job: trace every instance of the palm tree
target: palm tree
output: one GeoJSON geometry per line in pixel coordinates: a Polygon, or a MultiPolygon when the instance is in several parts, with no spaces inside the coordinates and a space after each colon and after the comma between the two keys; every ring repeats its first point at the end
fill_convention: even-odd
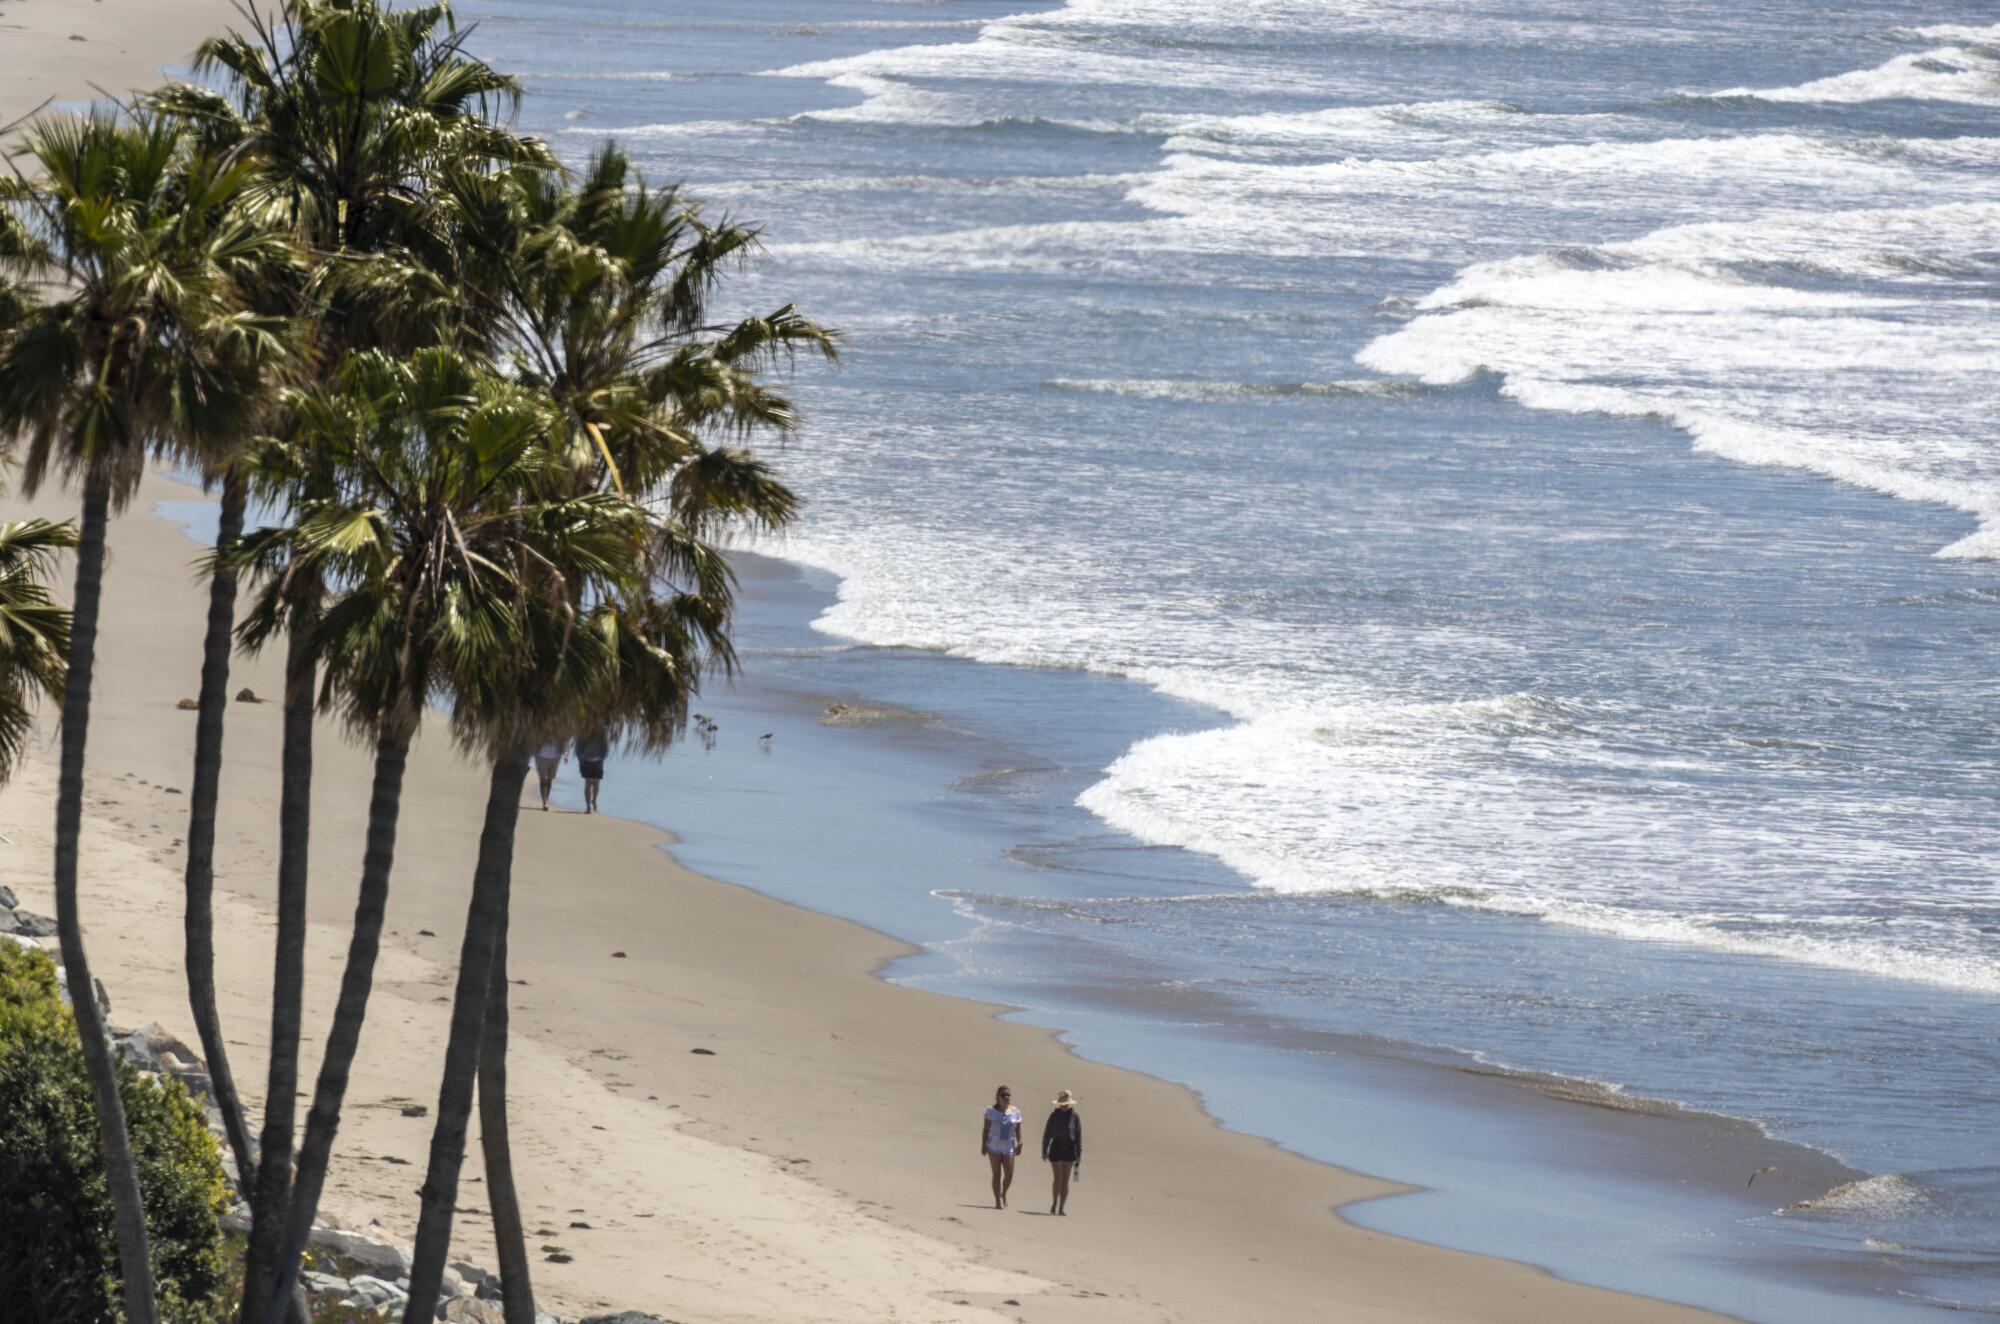
{"type": "Polygon", "coordinates": [[[689,702],[705,665],[733,666],[725,631],[726,607],[690,594],[657,595],[656,531],[636,506],[596,504],[586,508],[612,525],[600,545],[624,552],[624,560],[552,572],[545,554],[536,553],[553,594],[546,608],[523,615],[522,645],[515,656],[485,665],[453,694],[453,716],[461,742],[490,759],[489,792],[459,973],[410,1279],[406,1324],[421,1324],[435,1305],[450,1244],[451,1224],[477,1072],[489,1200],[493,1206],[508,1324],[534,1320],[531,1280],[507,1137],[505,1109],[506,945],[514,843],[529,752],[545,738],[588,726],[623,735],[627,743],[650,750],[664,747],[685,725],[689,702]],[[578,597],[597,603],[578,609],[578,597]]]}
{"type": "Polygon", "coordinates": [[[86,745],[107,525],[112,510],[128,502],[155,448],[199,450],[246,429],[252,420],[261,365],[284,354],[282,327],[243,309],[240,281],[282,249],[282,240],[244,219],[226,204],[245,182],[241,170],[198,152],[176,125],[157,117],[102,112],[41,122],[24,136],[32,173],[0,182],[0,266],[28,286],[33,304],[13,310],[0,340],[0,432],[25,435],[24,487],[33,494],[52,473],[80,482],[82,500],[61,733],[55,860],[59,942],[102,1134],[129,1322],[153,1324],[156,1306],[140,1192],[101,1009],[96,1000],[79,922],[77,877],[86,745]]]}
{"type": "Polygon", "coordinates": [[[677,189],[650,187],[615,144],[606,144],[572,187],[542,171],[514,170],[499,175],[449,171],[441,190],[460,231],[469,311],[468,338],[484,337],[487,351],[508,362],[517,379],[546,393],[563,412],[563,445],[580,480],[652,497],[672,496],[676,516],[785,522],[794,512],[794,499],[755,458],[742,450],[708,443],[705,434],[789,433],[797,424],[792,405],[760,380],[764,371],[802,351],[835,359],[839,337],[790,305],[728,325],[710,322],[710,302],[726,271],[757,253],[757,229],[727,222],[712,224],[677,189]]]}
{"type": "MultiPolygon", "coordinates": [[[[552,166],[544,145],[509,132],[500,121],[518,100],[518,84],[464,53],[447,4],[390,10],[373,0],[305,0],[286,6],[276,27],[247,10],[249,28],[204,42],[194,61],[198,74],[220,81],[225,91],[179,85],[155,95],[152,102],[257,162],[264,201],[321,259],[320,273],[307,301],[323,334],[322,376],[331,376],[349,352],[372,348],[403,352],[436,340],[454,298],[438,271],[449,261],[448,244],[430,205],[431,180],[445,162],[475,172],[484,162],[552,166]]],[[[291,574],[289,610],[279,857],[278,920],[269,1066],[242,1319],[259,1318],[290,1201],[303,980],[318,591],[307,575],[291,574]]],[[[195,926],[197,881],[190,857],[190,927],[195,926]]],[[[223,1110],[241,1114],[232,1092],[223,1110]]]]}
{"type": "MultiPolygon", "coordinates": [[[[707,301],[725,267],[755,249],[755,231],[736,225],[711,226],[675,190],[651,190],[614,146],[605,148],[574,188],[535,170],[497,175],[450,171],[443,185],[459,233],[468,289],[486,295],[469,306],[463,335],[511,362],[515,378],[546,391],[562,413],[555,446],[575,492],[609,487],[650,503],[653,526],[649,572],[681,581],[684,590],[664,599],[630,592],[622,611],[601,604],[590,613],[621,664],[566,721],[544,716],[552,731],[621,726],[642,746],[662,745],[680,731],[705,656],[730,666],[726,632],[733,586],[725,561],[704,537],[724,519],[747,518],[771,528],[787,522],[797,507],[792,493],[746,450],[705,445],[702,430],[789,432],[796,420],[789,404],[757,380],[760,369],[804,346],[833,358],[836,337],[790,307],[723,328],[707,325],[707,301]]],[[[466,956],[491,950],[491,974],[483,982],[472,959],[463,959],[412,1272],[411,1319],[432,1299],[445,1261],[470,1099],[471,1063],[477,1063],[482,1142],[509,1324],[532,1324],[534,1309],[521,1213],[513,1187],[505,1108],[507,898],[520,783],[531,742],[510,753],[499,743],[475,887],[484,879],[494,901],[467,922],[466,956]],[[495,925],[491,938],[475,936],[477,921],[495,925]]],[[[499,725],[519,730],[522,695],[546,702],[547,684],[494,695],[499,725]]]]}
{"type": "MultiPolygon", "coordinates": [[[[481,372],[470,358],[441,348],[399,359],[371,352],[351,355],[332,388],[294,393],[289,401],[295,435],[332,477],[327,495],[302,502],[288,524],[245,537],[245,558],[310,574],[333,594],[317,627],[325,675],[322,701],[376,740],[378,777],[370,810],[369,843],[347,967],[298,1161],[281,1254],[264,1310],[271,1319],[288,1293],[315,1212],[363,1019],[388,889],[402,762],[427,698],[472,690],[520,646],[524,625],[542,611],[569,612],[569,575],[588,585],[627,562],[621,548],[644,536],[644,514],[619,497],[594,494],[550,496],[547,402],[517,385],[481,372]]],[[[281,578],[264,587],[246,628],[268,632],[280,605],[281,578]]],[[[491,957],[481,951],[473,960],[483,972],[491,957]]]]}
{"type": "Polygon", "coordinates": [[[54,602],[41,579],[59,550],[77,546],[75,525],[31,519],[0,523],[0,785],[8,779],[20,758],[33,725],[34,708],[40,696],[60,700],[63,694],[64,660],[70,641],[70,613],[54,602]]]}

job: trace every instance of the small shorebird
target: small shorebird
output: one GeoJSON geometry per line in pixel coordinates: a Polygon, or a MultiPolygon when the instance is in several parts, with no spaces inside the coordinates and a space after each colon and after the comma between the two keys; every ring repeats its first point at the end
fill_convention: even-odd
{"type": "Polygon", "coordinates": [[[1753,1172],[1746,1183],[1746,1189],[1753,1185],[1757,1176],[1766,1174],[1775,1173],[1780,1169],[1775,1165],[1766,1165],[1753,1172]]]}

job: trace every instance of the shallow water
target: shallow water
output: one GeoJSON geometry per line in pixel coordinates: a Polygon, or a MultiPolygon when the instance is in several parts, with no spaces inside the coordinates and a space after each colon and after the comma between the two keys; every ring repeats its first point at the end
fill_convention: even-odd
{"type": "Polygon", "coordinates": [[[1199,1084],[1223,1117],[1306,1151],[1441,1187],[1355,1216],[1769,1319],[1881,1319],[1894,1301],[1999,1307],[2000,927],[1992,690],[2000,452],[1989,397],[2000,354],[2000,30],[1988,5],[1771,1],[1724,6],[1087,0],[1023,15],[1000,3],[487,3],[476,45],[529,79],[524,121],[578,157],[615,132],[651,170],[768,224],[774,261],[744,289],[746,309],[796,299],[849,333],[847,365],[797,382],[810,429],[782,460],[812,509],[783,554],[839,575],[837,602],[775,575],[745,637],[763,690],[745,690],[719,743],[625,775],[703,867],[930,943],[904,977],[1007,998],[1098,1052],[1199,1084]],[[1359,1135],[1315,1104],[1346,1089],[1297,1036],[1325,1033],[1412,1046],[1404,1055],[1559,1073],[1734,1116],[1837,1157],[1864,1177],[1783,1215],[1690,1197],[1637,1230],[1610,1217],[1517,1219],[1503,1194],[1527,1167],[1520,1132],[1482,1133],[1500,1176],[1432,1160],[1437,1133],[1379,1106],[1359,1135]],[[827,695],[885,700],[942,716],[938,726],[818,728],[811,712],[827,695]],[[1228,1015],[1175,1021],[1166,990],[1195,990],[1228,1015]],[[800,841],[773,844],[763,813],[792,815],[800,841]],[[781,726],[767,755],[737,732],[781,726]]]}

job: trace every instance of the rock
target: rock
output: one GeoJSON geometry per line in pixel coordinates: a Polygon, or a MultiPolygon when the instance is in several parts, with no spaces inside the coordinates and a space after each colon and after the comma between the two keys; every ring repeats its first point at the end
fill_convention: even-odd
{"type": "Polygon", "coordinates": [[[56,922],[51,918],[19,910],[9,909],[0,913],[0,929],[23,937],[36,938],[55,936],[57,929],[56,922]]]}
{"type": "Polygon", "coordinates": [[[197,700],[190,698],[183,698],[177,702],[176,706],[177,710],[184,711],[198,711],[200,706],[197,700]]]}
{"type": "Polygon", "coordinates": [[[350,1281],[357,1294],[364,1294],[378,1300],[398,1304],[408,1300],[408,1292],[395,1283],[376,1276],[363,1274],[354,1276],[350,1281]]]}
{"type": "Polygon", "coordinates": [[[0,941],[9,942],[26,949],[35,950],[42,950],[40,944],[31,938],[8,931],[0,930],[0,941]]]}
{"type": "Polygon", "coordinates": [[[253,689],[244,686],[235,696],[235,700],[240,703],[249,703],[254,704],[264,702],[261,698],[255,694],[253,689]]]}
{"type": "Polygon", "coordinates": [[[416,1118],[426,1116],[428,1112],[427,1105],[414,1104],[401,1107],[400,1116],[416,1118]]]}
{"type": "Polygon", "coordinates": [[[354,1289],[349,1280],[334,1275],[307,1270],[301,1272],[300,1277],[309,1292],[319,1295],[334,1295],[347,1296],[353,1294],[354,1289]]]}
{"type": "Polygon", "coordinates": [[[479,1266],[468,1261],[450,1261],[448,1269],[458,1276],[468,1289],[474,1289],[490,1279],[497,1282],[497,1276],[490,1273],[479,1266]]]}
{"type": "Polygon", "coordinates": [[[437,1318],[447,1324],[504,1324],[504,1310],[496,1301],[461,1297],[444,1302],[437,1313],[437,1318]]]}
{"type": "Polygon", "coordinates": [[[624,951],[620,950],[621,951],[615,951],[611,954],[613,959],[626,959],[628,954],[624,951]]]}
{"type": "Polygon", "coordinates": [[[203,1064],[198,1053],[156,1021],[150,1024],[143,1031],[155,1059],[164,1061],[169,1054],[181,1061],[182,1067],[173,1069],[200,1068],[203,1064]]]}
{"type": "Polygon", "coordinates": [[[458,1274],[448,1266],[442,1271],[441,1282],[441,1292],[447,1297],[458,1297],[466,1295],[465,1284],[458,1274]]]}
{"type": "Polygon", "coordinates": [[[225,1232],[249,1233],[251,1225],[251,1219],[247,1207],[239,1207],[224,1213],[218,1220],[218,1224],[225,1232]]]}
{"type": "Polygon", "coordinates": [[[114,1049],[118,1056],[140,1070],[149,1072],[159,1070],[158,1058],[144,1031],[134,1031],[126,1035],[114,1039],[114,1049]]]}
{"type": "Polygon", "coordinates": [[[478,1300],[496,1302],[503,1300],[503,1295],[501,1281],[498,1276],[489,1276],[477,1284],[475,1291],[475,1296],[478,1300]]]}
{"type": "Polygon", "coordinates": [[[19,902],[15,894],[6,885],[0,885],[0,909],[13,910],[19,906],[19,902]]]}
{"type": "Polygon", "coordinates": [[[695,1055],[716,1056],[714,1050],[700,1047],[697,1047],[690,1050],[691,1054],[695,1055]]]}
{"type": "Polygon", "coordinates": [[[358,1266],[386,1277],[406,1277],[410,1269],[410,1257],[401,1247],[362,1233],[348,1230],[315,1228],[310,1238],[311,1244],[325,1248],[345,1257],[358,1266]]]}
{"type": "Polygon", "coordinates": [[[659,1316],[637,1311],[622,1311],[614,1313],[589,1316],[580,1321],[580,1324],[671,1324],[659,1316]]]}

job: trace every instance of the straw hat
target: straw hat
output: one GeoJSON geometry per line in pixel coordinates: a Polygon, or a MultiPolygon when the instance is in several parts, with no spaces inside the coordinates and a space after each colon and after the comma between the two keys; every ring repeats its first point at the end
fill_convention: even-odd
{"type": "Polygon", "coordinates": [[[1054,1105],[1060,1108],[1073,1106],[1076,1101],[1070,1090],[1060,1090],[1057,1097],[1054,1101],[1054,1105]]]}

